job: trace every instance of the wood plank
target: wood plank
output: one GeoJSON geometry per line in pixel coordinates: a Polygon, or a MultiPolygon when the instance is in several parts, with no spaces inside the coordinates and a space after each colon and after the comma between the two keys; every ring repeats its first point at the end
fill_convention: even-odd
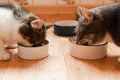
{"type": "Polygon", "coordinates": [[[104,4],[108,4],[113,3],[118,1],[116,0],[104,0],[104,4]]]}
{"type": "Polygon", "coordinates": [[[63,5],[55,6],[56,5],[47,6],[39,6],[33,5],[35,6],[23,6],[34,13],[38,16],[43,19],[47,22],[56,22],[54,21],[65,19],[65,20],[68,19],[76,19],[76,7],[78,6],[74,5],[70,6],[68,5],[64,6],[66,5],[61,6],[63,5]]]}
{"type": "Polygon", "coordinates": [[[46,22],[52,22],[53,23],[60,20],[75,20],[76,19],[76,15],[73,13],[65,13],[61,14],[63,13],[58,13],[48,14],[44,14],[40,13],[42,14],[35,14],[38,16],[46,22]]]}
{"type": "Polygon", "coordinates": [[[84,4],[80,4],[82,5],[46,5],[48,6],[44,5],[38,5],[26,6],[22,6],[31,11],[37,15],[41,18],[43,18],[45,21],[49,22],[53,22],[58,20],[65,19],[65,20],[68,19],[77,19],[77,14],[76,16],[77,8],[78,6],[82,6],[88,8],[92,8],[97,6],[101,6],[101,4],[90,5],[84,4]]]}
{"type": "Polygon", "coordinates": [[[117,2],[120,2],[120,0],[117,0],[117,2]]]}
{"type": "Polygon", "coordinates": [[[77,5],[33,5],[31,6],[22,6],[26,8],[28,8],[26,9],[33,11],[31,12],[40,13],[46,13],[51,12],[49,13],[60,12],[75,12],[76,10],[77,5]]]}
{"type": "Polygon", "coordinates": [[[49,41],[49,55],[48,57],[41,60],[34,60],[32,61],[20,59],[17,55],[18,54],[13,55],[12,60],[10,60],[10,61],[5,72],[6,73],[1,73],[4,74],[3,79],[4,80],[62,80],[60,79],[65,80],[69,80],[68,74],[65,62],[64,63],[63,51],[62,53],[61,48],[58,38],[53,33],[53,29],[49,29],[48,32],[49,30],[47,38],[49,41]]]}
{"type": "Polygon", "coordinates": [[[33,0],[33,4],[36,5],[55,5],[56,4],[56,0],[33,0]]]}
{"type": "Polygon", "coordinates": [[[80,0],[75,0],[75,4],[80,4],[80,0]]]}
{"type": "Polygon", "coordinates": [[[8,0],[0,0],[0,3],[8,2],[8,0]]]}
{"type": "Polygon", "coordinates": [[[61,5],[66,4],[64,5],[68,4],[68,1],[66,0],[57,0],[57,5],[61,5]]]}
{"type": "Polygon", "coordinates": [[[63,4],[67,4],[65,5],[70,4],[68,5],[73,4],[79,4],[79,0],[57,0],[57,4],[60,4],[58,5],[63,4]]]}
{"type": "Polygon", "coordinates": [[[120,48],[117,48],[113,43],[109,43],[108,50],[108,54],[107,52],[108,56],[105,58],[100,59],[96,60],[93,60],[79,59],[72,57],[69,53],[69,45],[68,38],[64,37],[61,37],[60,39],[61,41],[62,51],[64,51],[64,56],[66,64],[68,69],[70,80],[119,80],[120,78],[120,63],[117,62],[117,56],[118,56],[120,52],[120,48]]]}
{"type": "Polygon", "coordinates": [[[3,77],[6,70],[7,64],[8,66],[9,61],[0,61],[0,80],[3,80],[3,77]]]}
{"type": "Polygon", "coordinates": [[[81,0],[80,3],[81,4],[89,4],[87,5],[92,4],[103,4],[103,0],[81,0]]]}
{"type": "Polygon", "coordinates": [[[72,13],[70,12],[75,13],[78,6],[82,6],[87,8],[91,8],[99,6],[102,6],[102,4],[93,4],[95,5],[91,4],[87,5],[89,4],[81,4],[79,5],[36,5],[28,6],[30,5],[26,6],[22,6],[29,10],[35,13],[49,13],[47,12],[52,13],[59,12],[63,13],[61,12],[66,13],[72,13]]]}
{"type": "Polygon", "coordinates": [[[32,5],[32,0],[9,0],[9,2],[21,5],[32,5]]]}

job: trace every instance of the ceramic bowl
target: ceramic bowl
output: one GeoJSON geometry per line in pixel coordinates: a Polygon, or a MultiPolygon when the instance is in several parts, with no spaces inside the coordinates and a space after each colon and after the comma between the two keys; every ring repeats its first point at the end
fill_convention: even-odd
{"type": "Polygon", "coordinates": [[[40,59],[44,58],[48,56],[48,46],[49,42],[47,40],[47,43],[45,45],[36,47],[25,47],[19,44],[18,45],[18,56],[23,59],[33,60],[36,59],[40,59]]]}
{"type": "Polygon", "coordinates": [[[106,41],[105,41],[91,45],[88,46],[84,45],[80,45],[76,44],[76,40],[75,42],[76,38],[77,37],[70,37],[69,40],[69,51],[71,52],[69,52],[71,56],[78,58],[85,59],[99,59],[105,57],[107,54],[107,46],[108,42],[106,41]]]}
{"type": "Polygon", "coordinates": [[[58,21],[54,23],[54,33],[61,36],[71,36],[75,35],[75,32],[74,32],[78,22],[74,20],[60,20],[62,21],[58,21]]]}

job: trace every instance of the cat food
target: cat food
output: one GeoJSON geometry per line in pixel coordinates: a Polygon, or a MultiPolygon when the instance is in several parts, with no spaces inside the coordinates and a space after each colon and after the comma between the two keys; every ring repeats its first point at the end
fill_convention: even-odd
{"type": "Polygon", "coordinates": [[[54,33],[61,36],[71,36],[75,35],[75,29],[77,25],[78,21],[72,20],[60,20],[62,21],[58,21],[54,23],[54,33]]]}
{"type": "Polygon", "coordinates": [[[47,42],[49,41],[45,40],[43,42],[36,44],[35,44],[31,47],[36,47],[43,46],[49,43],[47,42]]]}
{"type": "Polygon", "coordinates": [[[88,45],[90,46],[80,45],[76,44],[76,37],[70,37],[69,40],[69,51],[70,55],[72,55],[74,57],[84,59],[99,59],[105,57],[107,52],[107,46],[108,42],[106,41],[101,42],[96,44],[88,45]]]}
{"type": "Polygon", "coordinates": [[[18,44],[18,54],[20,58],[31,60],[37,59],[41,59],[47,57],[48,55],[48,45],[49,43],[46,39],[44,45],[40,46],[33,47],[29,47],[21,46],[22,45],[18,44]]]}
{"type": "Polygon", "coordinates": [[[44,40],[42,43],[34,44],[31,46],[26,46],[21,43],[18,43],[18,45],[25,47],[38,47],[43,46],[49,43],[48,42],[47,40],[44,40]]]}

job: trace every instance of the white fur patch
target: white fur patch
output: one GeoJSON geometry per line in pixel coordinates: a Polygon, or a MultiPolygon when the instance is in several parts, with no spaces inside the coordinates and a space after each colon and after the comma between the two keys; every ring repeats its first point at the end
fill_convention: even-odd
{"type": "Polygon", "coordinates": [[[0,34],[0,39],[1,39],[6,43],[12,43],[17,42],[18,37],[19,37],[18,33],[18,29],[20,24],[20,21],[14,19],[16,18],[13,17],[13,13],[12,10],[11,10],[4,8],[0,8],[0,20],[1,18],[0,23],[0,32],[3,34],[0,34]]]}

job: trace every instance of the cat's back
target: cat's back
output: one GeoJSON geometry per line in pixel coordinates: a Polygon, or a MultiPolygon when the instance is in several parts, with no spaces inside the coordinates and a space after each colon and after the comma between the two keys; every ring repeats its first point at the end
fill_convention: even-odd
{"type": "Polygon", "coordinates": [[[116,13],[120,12],[120,3],[113,3],[111,4],[110,4],[98,7],[90,9],[95,13],[99,13],[98,12],[105,14],[108,14],[106,15],[116,13]]]}
{"type": "Polygon", "coordinates": [[[116,24],[118,21],[119,19],[120,21],[120,3],[114,3],[106,5],[100,7],[92,8],[91,10],[94,14],[95,16],[100,18],[102,20],[103,24],[106,23],[110,25],[112,24],[116,24]]]}
{"type": "Polygon", "coordinates": [[[12,7],[9,6],[7,4],[6,5],[0,4],[0,31],[2,34],[0,34],[0,40],[1,38],[8,37],[9,38],[11,34],[17,34],[18,26],[21,24],[19,20],[17,20],[14,18],[13,10],[12,7]],[[3,35],[4,34],[4,35],[3,35]]]}
{"type": "Polygon", "coordinates": [[[16,21],[13,14],[13,10],[12,7],[13,5],[10,6],[9,4],[0,4],[0,24],[1,26],[0,27],[4,27],[2,26],[7,27],[9,25],[10,26],[11,25],[12,26],[15,22],[16,24],[16,21]]]}
{"type": "Polygon", "coordinates": [[[0,3],[0,18],[1,20],[4,19],[13,17],[13,12],[15,5],[11,4],[7,4],[6,2],[6,4],[0,3]]]}
{"type": "Polygon", "coordinates": [[[9,21],[13,19],[13,14],[12,10],[7,9],[5,8],[1,8],[0,6],[0,24],[5,24],[7,22],[11,22],[9,21]]]}
{"type": "Polygon", "coordinates": [[[99,7],[99,8],[104,9],[119,9],[120,7],[120,2],[116,3],[114,3],[108,4],[104,6],[99,7]]]}

